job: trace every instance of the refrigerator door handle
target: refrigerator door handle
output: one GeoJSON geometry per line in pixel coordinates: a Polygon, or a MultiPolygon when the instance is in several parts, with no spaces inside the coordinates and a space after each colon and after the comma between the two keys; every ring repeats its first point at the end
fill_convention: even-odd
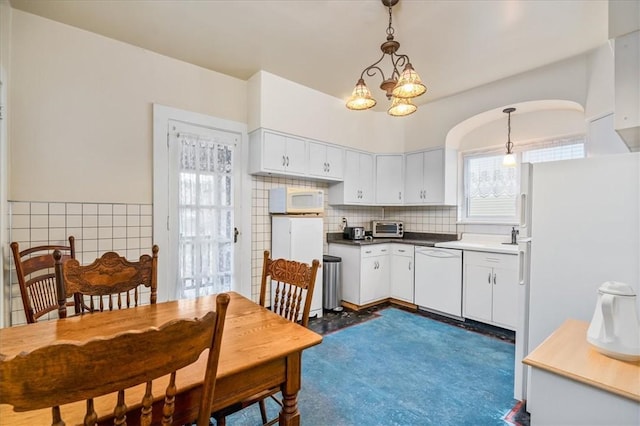
{"type": "Polygon", "coordinates": [[[528,209],[527,202],[528,204],[527,194],[525,193],[521,193],[520,198],[521,198],[520,203],[520,223],[519,225],[521,229],[527,227],[528,225],[528,209]]]}

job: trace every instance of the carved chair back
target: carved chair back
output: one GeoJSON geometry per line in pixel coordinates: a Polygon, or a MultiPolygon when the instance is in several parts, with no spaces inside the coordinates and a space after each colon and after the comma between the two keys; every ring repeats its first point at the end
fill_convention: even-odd
{"type": "Polygon", "coordinates": [[[319,267],[319,260],[313,259],[311,266],[305,263],[284,259],[270,259],[270,253],[267,249],[264,253],[263,271],[261,285],[260,304],[265,306],[268,284],[271,282],[273,298],[270,309],[289,320],[295,322],[299,321],[304,326],[308,326],[309,315],[317,271],[319,267]]]}
{"type": "Polygon", "coordinates": [[[229,298],[229,294],[223,293],[217,296],[216,311],[209,312],[201,318],[173,320],[159,327],[153,327],[142,330],[133,330],[111,336],[98,336],[83,342],[60,341],[11,358],[0,357],[0,403],[12,405],[15,411],[29,411],[52,407],[52,425],[63,425],[60,406],[69,403],[86,400],[85,425],[95,425],[100,416],[114,414],[114,424],[161,424],[171,424],[175,409],[173,402],[176,390],[176,376],[181,375],[175,371],[197,361],[203,350],[209,349],[197,422],[198,426],[208,426],[210,416],[224,324],[229,298]],[[152,380],[169,374],[169,384],[166,389],[161,419],[152,419],[152,380]],[[134,418],[134,412],[128,412],[125,402],[125,391],[130,388],[145,383],[147,388],[141,401],[142,409],[134,411],[140,418],[134,418]],[[114,410],[107,413],[95,413],[94,398],[116,392],[117,396],[114,410]]]}
{"type": "MultiPolygon", "coordinates": [[[[54,258],[52,253],[56,250],[60,253],[62,260],[75,259],[75,237],[69,236],[69,246],[59,245],[48,245],[34,246],[21,251],[17,241],[10,244],[21,295],[27,323],[35,323],[40,317],[58,309],[58,298],[56,288],[56,279],[54,269],[54,258]]],[[[68,301],[64,298],[63,303],[67,306],[75,306],[77,301],[68,301]]]]}
{"type": "MultiPolygon", "coordinates": [[[[269,250],[264,250],[264,258],[260,297],[259,301],[262,306],[266,306],[268,288],[269,282],[272,287],[273,300],[271,302],[271,310],[292,322],[300,322],[302,326],[307,327],[317,271],[319,267],[319,260],[314,259],[311,265],[300,262],[284,259],[271,259],[269,250]]],[[[226,425],[226,416],[252,405],[258,402],[263,425],[272,425],[277,422],[278,418],[268,421],[265,400],[270,397],[278,404],[282,406],[282,402],[274,396],[281,390],[278,386],[249,397],[239,403],[222,409],[212,414],[218,425],[222,426],[226,425]]]]}
{"type": "Polygon", "coordinates": [[[128,308],[142,304],[142,288],[149,288],[149,303],[155,304],[157,300],[157,276],[158,246],[154,245],[152,249],[152,255],[141,255],[138,261],[130,261],[114,252],[107,252],[88,265],[80,265],[78,261],[74,259],[63,260],[58,252],[54,250],[55,269],[58,285],[58,305],[60,318],[66,318],[66,307],[62,298],[78,292],[82,295],[82,311],[92,312],[128,308]]]}

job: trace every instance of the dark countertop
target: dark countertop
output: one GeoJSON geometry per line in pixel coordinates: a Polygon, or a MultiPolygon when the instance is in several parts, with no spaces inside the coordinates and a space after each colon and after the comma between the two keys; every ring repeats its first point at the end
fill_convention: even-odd
{"type": "Polygon", "coordinates": [[[412,232],[404,232],[404,238],[375,238],[371,240],[344,240],[342,233],[327,233],[327,242],[330,243],[357,246],[388,243],[411,244],[411,245],[433,247],[435,243],[449,241],[454,241],[458,239],[457,234],[426,233],[412,232]]]}

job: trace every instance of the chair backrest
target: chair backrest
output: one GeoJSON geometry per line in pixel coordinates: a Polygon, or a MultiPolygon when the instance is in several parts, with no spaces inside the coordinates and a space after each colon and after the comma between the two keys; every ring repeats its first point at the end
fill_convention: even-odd
{"type": "MultiPolygon", "coordinates": [[[[94,425],[99,415],[95,412],[93,399],[103,395],[118,392],[114,414],[116,418],[114,424],[123,424],[127,414],[133,416],[134,411],[128,412],[124,403],[126,389],[146,382],[146,392],[141,401],[140,419],[128,419],[130,424],[160,424],[160,419],[152,419],[152,380],[164,376],[170,375],[169,385],[166,389],[163,411],[163,424],[171,424],[174,413],[173,400],[176,382],[176,371],[197,361],[203,350],[209,349],[207,367],[205,372],[197,422],[198,426],[205,426],[209,424],[223,330],[227,308],[230,298],[227,293],[217,295],[215,312],[209,312],[200,318],[173,320],[161,326],[129,331],[112,336],[97,336],[85,342],[60,341],[10,358],[0,357],[0,403],[12,405],[15,411],[28,411],[52,407],[52,424],[63,424],[59,407],[64,404],[85,400],[87,408],[85,424],[94,425]]],[[[112,413],[99,413],[106,416],[112,413]]]]}
{"type": "MultiPolygon", "coordinates": [[[[71,235],[68,239],[70,246],[58,245],[50,245],[34,246],[21,251],[17,242],[12,242],[10,245],[14,262],[27,323],[35,323],[41,316],[58,309],[58,299],[56,291],[56,282],[54,270],[54,259],[52,254],[56,249],[60,252],[62,259],[75,258],[75,238],[71,235]]],[[[70,306],[76,303],[68,302],[64,299],[65,304],[70,306]]]]}
{"type": "Polygon", "coordinates": [[[88,265],[80,265],[76,259],[63,259],[58,251],[54,251],[55,269],[58,286],[58,305],[60,318],[66,318],[66,306],[63,298],[76,293],[82,294],[82,310],[92,312],[128,308],[142,304],[141,295],[141,287],[149,287],[149,304],[155,304],[157,300],[157,276],[158,246],[154,245],[152,249],[152,256],[144,254],[135,262],[130,261],[114,252],[107,252],[88,265]]]}
{"type": "Polygon", "coordinates": [[[271,259],[269,250],[264,250],[264,258],[260,297],[260,304],[265,307],[267,289],[267,285],[271,282],[273,298],[271,302],[271,310],[289,320],[295,322],[300,321],[303,326],[307,326],[317,271],[319,267],[319,260],[314,259],[311,266],[305,263],[284,259],[271,259]]]}

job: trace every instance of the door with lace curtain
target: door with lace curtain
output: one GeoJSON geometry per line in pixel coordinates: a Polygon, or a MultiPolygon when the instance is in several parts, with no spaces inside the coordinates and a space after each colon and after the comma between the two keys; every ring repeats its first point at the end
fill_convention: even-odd
{"type": "Polygon", "coordinates": [[[235,184],[239,170],[237,148],[240,136],[236,133],[207,128],[170,120],[168,133],[169,155],[169,247],[176,252],[172,259],[175,270],[175,298],[194,298],[199,296],[234,290],[235,252],[236,229],[235,184]]]}

